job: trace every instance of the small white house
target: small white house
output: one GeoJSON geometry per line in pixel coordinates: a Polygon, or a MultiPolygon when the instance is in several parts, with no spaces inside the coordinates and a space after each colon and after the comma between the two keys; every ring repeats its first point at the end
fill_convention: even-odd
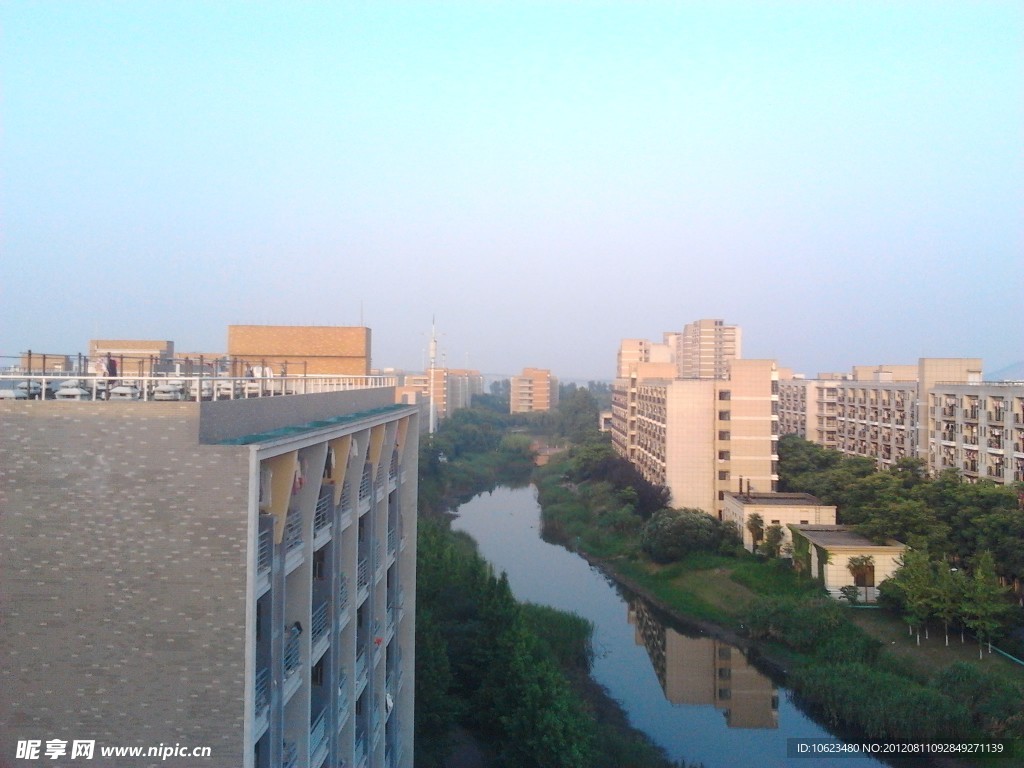
{"type": "Polygon", "coordinates": [[[794,567],[803,568],[809,575],[820,580],[828,592],[835,598],[841,597],[841,588],[852,585],[859,587],[861,599],[868,603],[877,601],[877,585],[892,576],[900,566],[899,561],[907,546],[892,539],[884,544],[877,544],[846,526],[838,525],[808,525],[804,526],[792,526],[794,555],[794,567]],[[861,562],[862,568],[851,568],[851,559],[861,562]]]}

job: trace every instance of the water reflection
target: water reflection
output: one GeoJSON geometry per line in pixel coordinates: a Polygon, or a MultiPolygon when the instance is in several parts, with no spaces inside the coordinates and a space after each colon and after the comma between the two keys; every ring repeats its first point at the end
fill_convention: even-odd
{"type": "MultiPolygon", "coordinates": [[[[475,538],[482,556],[499,572],[505,571],[516,598],[575,612],[594,623],[592,677],[620,703],[632,722],[673,759],[701,763],[710,768],[754,766],[766,768],[821,768],[836,764],[830,759],[810,757],[793,762],[787,755],[789,738],[829,738],[829,732],[803,714],[783,689],[778,690],[748,662],[740,650],[671,622],[572,552],[541,540],[540,515],[534,488],[497,488],[460,506],[453,527],[475,538]]],[[[881,765],[870,758],[843,758],[843,768],[881,765]]]]}
{"type": "Polygon", "coordinates": [[[645,601],[634,599],[629,602],[628,621],[635,629],[635,642],[645,648],[666,698],[671,704],[712,706],[722,711],[729,728],[778,729],[779,692],[773,682],[749,662],[741,650],[723,641],[708,636],[688,636],[664,625],[645,601]]]}

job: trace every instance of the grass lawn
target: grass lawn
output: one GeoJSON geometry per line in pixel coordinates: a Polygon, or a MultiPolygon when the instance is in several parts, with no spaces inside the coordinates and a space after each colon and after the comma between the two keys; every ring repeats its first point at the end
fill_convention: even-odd
{"type": "Polygon", "coordinates": [[[945,636],[941,627],[931,627],[928,640],[921,634],[921,645],[917,645],[916,635],[908,635],[907,624],[899,618],[879,609],[850,609],[847,613],[852,621],[881,642],[892,656],[908,666],[918,677],[927,678],[939,670],[955,662],[962,661],[1012,678],[1018,682],[1024,683],[1024,667],[1014,663],[997,653],[988,654],[987,645],[984,649],[984,658],[979,660],[977,642],[968,636],[962,645],[959,631],[951,631],[948,648],[945,644],[945,636]]]}

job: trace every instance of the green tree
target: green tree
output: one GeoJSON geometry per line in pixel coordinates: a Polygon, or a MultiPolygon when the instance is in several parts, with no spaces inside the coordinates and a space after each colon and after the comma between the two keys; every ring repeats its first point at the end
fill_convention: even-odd
{"type": "Polygon", "coordinates": [[[933,564],[934,571],[932,592],[931,596],[933,613],[938,620],[942,621],[944,627],[945,645],[949,646],[949,627],[951,623],[959,618],[964,607],[967,587],[963,571],[949,568],[945,561],[940,561],[933,564]]]}
{"type": "Polygon", "coordinates": [[[447,645],[431,610],[422,608],[417,614],[416,625],[416,688],[414,721],[416,736],[416,765],[431,768],[441,765],[451,746],[451,733],[461,710],[459,699],[449,693],[453,680],[448,657],[447,645]]]}
{"type": "Polygon", "coordinates": [[[974,565],[973,573],[967,584],[964,607],[962,612],[965,624],[976,633],[979,643],[979,658],[983,658],[982,645],[987,642],[991,654],[991,642],[1009,608],[1006,598],[1008,590],[1000,584],[995,572],[993,559],[990,552],[986,551],[979,555],[974,565]]]}
{"type": "Polygon", "coordinates": [[[746,527],[751,534],[752,540],[752,550],[756,551],[764,535],[764,521],[762,516],[758,513],[752,513],[747,520],[746,527]]]}
{"type": "Polygon", "coordinates": [[[775,558],[779,557],[782,544],[784,540],[784,534],[781,525],[776,523],[769,526],[765,533],[765,540],[761,548],[767,556],[775,558]]]}
{"type": "Polygon", "coordinates": [[[917,644],[920,645],[920,628],[930,618],[932,606],[933,572],[927,551],[908,549],[901,554],[900,565],[893,578],[901,588],[904,602],[904,618],[908,625],[908,629],[911,634],[917,629],[917,644]]]}
{"type": "Polygon", "coordinates": [[[698,509],[686,509],[676,510],[666,509],[655,514],[645,525],[641,533],[641,547],[656,562],[664,563],[676,561],[693,551],[716,551],[721,545],[723,538],[723,530],[721,522],[698,509]]]}
{"type": "Polygon", "coordinates": [[[868,581],[873,581],[874,567],[874,561],[873,556],[868,555],[849,557],[847,566],[856,583],[858,581],[862,582],[864,586],[864,596],[865,602],[868,602],[868,581]]]}

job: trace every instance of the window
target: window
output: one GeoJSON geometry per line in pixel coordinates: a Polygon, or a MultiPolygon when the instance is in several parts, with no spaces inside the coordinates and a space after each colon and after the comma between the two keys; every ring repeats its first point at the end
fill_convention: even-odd
{"type": "Polygon", "coordinates": [[[311,681],[312,685],[321,686],[323,685],[324,677],[324,660],[322,657],[319,662],[312,667],[311,672],[311,681]]]}
{"type": "Polygon", "coordinates": [[[718,419],[722,421],[726,421],[730,420],[731,415],[731,411],[727,410],[720,410],[718,413],[718,419]]]}
{"type": "Polygon", "coordinates": [[[722,441],[727,441],[731,439],[731,435],[730,431],[724,430],[720,430],[718,433],[718,439],[722,441]]]}
{"type": "Polygon", "coordinates": [[[721,401],[727,401],[731,400],[731,390],[721,390],[718,394],[718,399],[721,401]]]}
{"type": "Polygon", "coordinates": [[[730,479],[730,472],[727,470],[723,471],[718,471],[718,479],[723,481],[730,479]]]}
{"type": "Polygon", "coordinates": [[[859,570],[855,575],[855,586],[860,587],[874,587],[874,565],[865,567],[863,570],[859,570]]]}
{"type": "Polygon", "coordinates": [[[730,451],[718,451],[718,460],[726,461],[730,460],[730,451]]]}

